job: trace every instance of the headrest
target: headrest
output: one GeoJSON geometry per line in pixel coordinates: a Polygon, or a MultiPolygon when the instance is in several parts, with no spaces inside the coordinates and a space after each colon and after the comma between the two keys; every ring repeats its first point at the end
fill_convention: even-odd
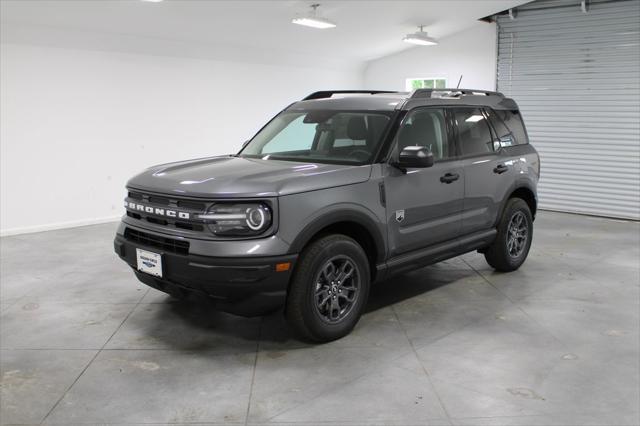
{"type": "Polygon", "coordinates": [[[414,121],[412,128],[417,133],[416,137],[424,139],[429,139],[433,137],[435,132],[435,127],[434,120],[429,117],[427,118],[422,118],[414,121]]]}
{"type": "Polygon", "coordinates": [[[365,121],[364,117],[360,116],[355,116],[350,118],[347,127],[347,135],[349,139],[356,140],[367,140],[367,130],[365,121]]]}
{"type": "Polygon", "coordinates": [[[403,127],[399,136],[399,140],[400,150],[407,146],[424,146],[431,142],[435,135],[435,126],[433,120],[430,118],[421,118],[414,120],[412,124],[408,124],[403,127]]]}

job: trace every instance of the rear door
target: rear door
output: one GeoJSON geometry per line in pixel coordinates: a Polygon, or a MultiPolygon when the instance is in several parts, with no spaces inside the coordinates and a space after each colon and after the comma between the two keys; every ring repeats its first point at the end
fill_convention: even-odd
{"type": "Polygon", "coordinates": [[[461,107],[451,109],[458,144],[464,171],[464,204],[462,218],[462,236],[494,227],[502,202],[515,179],[513,162],[500,148],[500,143],[494,134],[488,120],[488,116],[482,108],[474,107],[461,107]]]}

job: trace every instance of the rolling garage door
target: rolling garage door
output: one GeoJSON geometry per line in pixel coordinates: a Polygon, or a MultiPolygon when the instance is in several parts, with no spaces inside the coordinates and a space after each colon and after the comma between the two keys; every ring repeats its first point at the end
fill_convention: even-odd
{"type": "Polygon", "coordinates": [[[497,84],[498,90],[515,99],[520,106],[531,141],[540,152],[542,168],[539,189],[539,208],[640,220],[640,1],[586,1],[586,13],[582,10],[580,0],[541,0],[519,7],[513,20],[509,15],[498,15],[498,63],[497,84]]]}

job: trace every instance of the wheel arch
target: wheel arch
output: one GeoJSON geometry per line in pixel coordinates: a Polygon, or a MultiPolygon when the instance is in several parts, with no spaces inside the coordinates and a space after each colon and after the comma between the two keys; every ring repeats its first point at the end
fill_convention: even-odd
{"type": "Polygon", "coordinates": [[[527,204],[531,212],[533,218],[535,218],[537,210],[537,198],[533,190],[527,186],[520,186],[513,190],[507,198],[507,201],[512,198],[519,198],[524,200],[527,204]]]}
{"type": "Polygon", "coordinates": [[[499,209],[499,213],[495,219],[495,227],[499,223],[504,213],[504,211],[509,200],[513,198],[519,198],[524,200],[528,205],[532,215],[532,219],[534,219],[537,211],[537,198],[536,193],[529,183],[524,182],[514,184],[512,188],[506,193],[508,194],[503,200],[499,209]]]}
{"type": "Polygon", "coordinates": [[[299,253],[309,244],[325,235],[336,234],[342,234],[354,239],[364,250],[369,262],[371,276],[372,282],[375,278],[378,264],[384,261],[385,252],[385,241],[382,233],[375,221],[365,213],[355,210],[333,210],[325,213],[315,219],[310,223],[300,232],[291,245],[291,253],[299,253]]]}

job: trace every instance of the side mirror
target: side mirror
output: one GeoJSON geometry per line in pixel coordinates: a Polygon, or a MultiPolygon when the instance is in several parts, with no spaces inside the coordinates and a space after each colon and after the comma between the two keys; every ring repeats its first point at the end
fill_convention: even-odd
{"type": "Polygon", "coordinates": [[[400,152],[398,165],[403,169],[410,168],[426,168],[434,165],[434,158],[432,153],[424,146],[407,146],[400,152]]]}

